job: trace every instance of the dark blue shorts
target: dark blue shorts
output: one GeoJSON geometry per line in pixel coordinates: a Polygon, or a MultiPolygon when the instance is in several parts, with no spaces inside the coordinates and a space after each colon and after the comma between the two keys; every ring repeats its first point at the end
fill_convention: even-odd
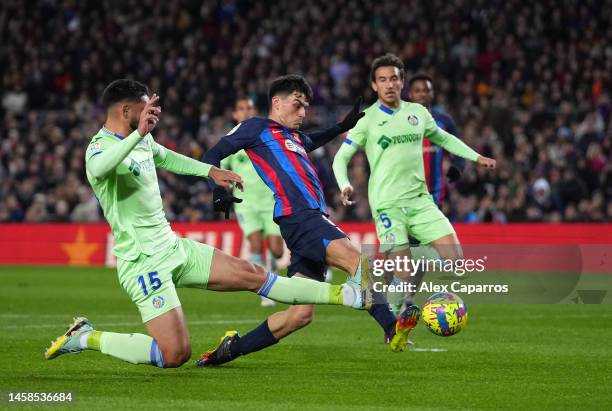
{"type": "Polygon", "coordinates": [[[318,210],[300,210],[295,214],[279,218],[277,222],[280,228],[281,234],[291,252],[291,258],[287,273],[289,277],[298,272],[314,280],[324,281],[327,266],[325,260],[327,244],[334,240],[347,237],[348,236],[318,210]]]}

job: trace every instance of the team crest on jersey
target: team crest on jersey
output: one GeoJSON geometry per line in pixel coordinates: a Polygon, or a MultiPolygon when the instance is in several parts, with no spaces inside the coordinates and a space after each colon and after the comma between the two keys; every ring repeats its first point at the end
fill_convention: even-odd
{"type": "Polygon", "coordinates": [[[418,124],[418,119],[417,117],[413,115],[409,115],[407,119],[408,119],[408,123],[413,126],[419,125],[418,124]]]}
{"type": "Polygon", "coordinates": [[[386,233],[385,239],[386,243],[390,244],[394,244],[396,239],[394,234],[392,233],[388,233],[387,235],[386,233]]]}
{"type": "Polygon", "coordinates": [[[161,296],[157,296],[153,298],[152,303],[153,307],[157,309],[158,309],[162,308],[165,304],[165,299],[161,296]]]}

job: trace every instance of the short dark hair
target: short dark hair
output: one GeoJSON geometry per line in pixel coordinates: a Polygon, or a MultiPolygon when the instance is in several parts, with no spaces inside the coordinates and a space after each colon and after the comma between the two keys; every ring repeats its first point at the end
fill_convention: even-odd
{"type": "Polygon", "coordinates": [[[418,73],[410,78],[408,82],[408,87],[410,88],[417,81],[429,81],[433,86],[433,79],[429,76],[426,74],[422,73],[418,73]]]}
{"type": "Polygon", "coordinates": [[[381,67],[392,66],[397,67],[400,72],[400,78],[403,79],[404,77],[404,65],[402,60],[397,56],[393,54],[389,53],[375,59],[371,64],[370,77],[372,82],[375,82],[376,76],[376,70],[381,67]]]}
{"type": "Polygon", "coordinates": [[[146,85],[137,81],[128,79],[118,79],[110,83],[103,92],[102,97],[102,104],[107,109],[115,104],[123,101],[140,102],[143,96],[149,94],[149,90],[146,85]]]}
{"type": "Polygon", "coordinates": [[[295,92],[302,93],[306,98],[308,102],[312,101],[313,95],[312,89],[304,77],[300,75],[292,74],[279,77],[272,81],[269,88],[268,95],[270,102],[274,96],[282,95],[285,96],[295,92]]]}

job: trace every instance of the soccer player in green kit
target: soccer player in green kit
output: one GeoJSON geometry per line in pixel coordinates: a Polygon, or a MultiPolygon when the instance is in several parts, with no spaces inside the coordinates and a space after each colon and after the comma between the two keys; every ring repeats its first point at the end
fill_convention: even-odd
{"type": "MultiPolygon", "coordinates": [[[[349,133],[333,161],[333,170],[342,194],[343,205],[351,205],[350,197],[353,191],[347,175],[347,166],[353,155],[362,147],[365,151],[371,172],[368,184],[368,197],[380,244],[380,251],[392,258],[410,256],[409,236],[413,236],[423,245],[432,245],[443,260],[461,258],[462,250],[452,225],[433,201],[426,184],[423,162],[423,138],[427,138],[455,155],[475,162],[482,167],[495,168],[495,160],[480,155],[454,136],[439,128],[428,110],[420,104],[403,101],[400,96],[404,85],[404,68],[402,60],[390,53],[374,60],[371,67],[371,86],[378,96],[378,100],[368,108],[364,110],[366,114],[349,133]]],[[[406,282],[415,274],[408,271],[394,272],[406,282]]],[[[392,351],[404,350],[407,341],[392,343],[392,351]]]]}
{"type": "MultiPolygon", "coordinates": [[[[253,264],[264,265],[263,251],[264,245],[264,238],[267,243],[266,267],[268,271],[275,272],[277,268],[276,260],[282,257],[284,246],[279,227],[273,220],[273,212],[275,203],[272,191],[268,188],[258,175],[245,151],[241,150],[237,153],[224,159],[221,163],[222,168],[232,170],[237,173],[243,178],[245,189],[241,194],[242,203],[235,204],[234,208],[238,223],[250,247],[250,260],[253,264]]],[[[247,97],[239,97],[235,102],[232,114],[233,120],[238,124],[257,115],[253,101],[247,97]]],[[[261,306],[273,306],[275,302],[261,295],[261,306]]]]}
{"type": "Polygon", "coordinates": [[[156,166],[178,174],[199,176],[212,179],[218,185],[229,188],[235,183],[240,186],[243,180],[236,173],[214,167],[174,152],[155,142],[150,133],[158,123],[161,109],[158,105],[159,97],[155,95],[150,98],[147,86],[132,80],[123,79],[112,82],[104,91],[102,101],[107,110],[105,124],[92,139],[86,152],[86,175],[101,205],[116,242],[113,252],[117,257],[117,270],[120,285],[137,306],[149,335],[136,333],[124,334],[94,330],[90,322],[84,317],[77,317],[64,335],[57,338],[45,352],[45,357],[50,360],[62,354],[94,350],[136,364],[149,364],[159,367],[178,367],[187,361],[191,355],[189,336],[176,288],[187,287],[221,291],[236,291],[245,290],[265,294],[275,300],[291,304],[332,304],[363,308],[361,291],[348,285],[336,286],[307,279],[280,277],[246,261],[238,259],[210,246],[178,237],[171,229],[165,217],[156,172],[156,166]]]}

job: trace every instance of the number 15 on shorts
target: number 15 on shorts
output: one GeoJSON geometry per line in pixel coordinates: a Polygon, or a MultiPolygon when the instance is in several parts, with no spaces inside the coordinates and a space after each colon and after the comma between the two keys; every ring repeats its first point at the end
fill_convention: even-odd
{"type": "Polygon", "coordinates": [[[161,280],[158,277],[158,272],[154,271],[147,274],[149,286],[148,289],[146,281],[144,274],[138,277],[138,282],[142,288],[144,295],[147,296],[150,290],[154,291],[160,288],[162,284],[161,280]]]}

